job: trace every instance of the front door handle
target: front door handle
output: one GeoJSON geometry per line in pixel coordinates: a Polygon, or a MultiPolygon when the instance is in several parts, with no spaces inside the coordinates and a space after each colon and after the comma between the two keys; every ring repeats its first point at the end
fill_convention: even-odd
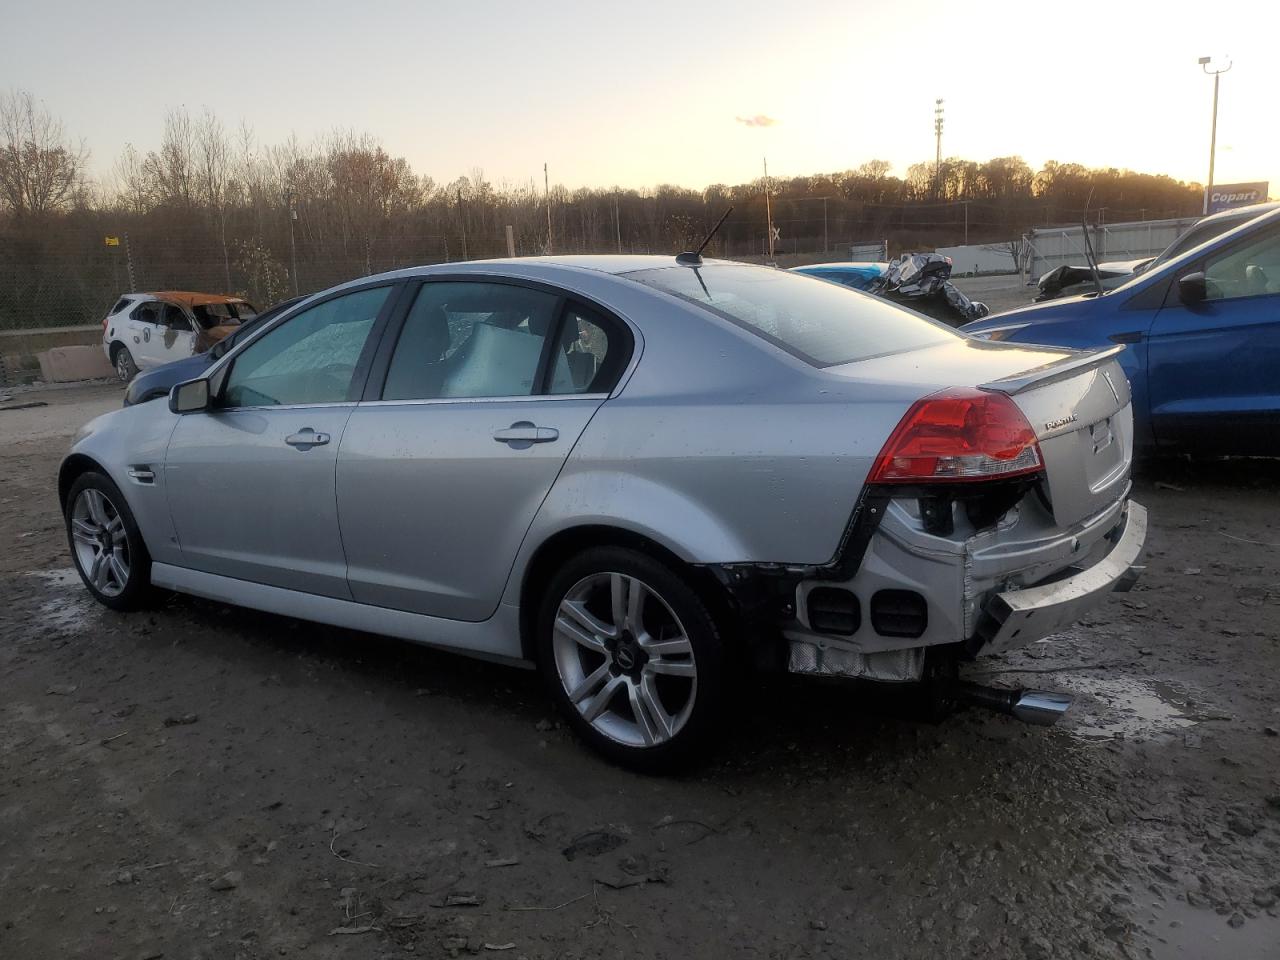
{"type": "Polygon", "coordinates": [[[1109,335],[1108,339],[1117,344],[1132,344],[1141,342],[1143,335],[1141,331],[1129,331],[1109,335]]]}
{"type": "Polygon", "coordinates": [[[301,450],[307,450],[312,447],[327,444],[330,439],[329,434],[315,431],[308,427],[285,438],[285,443],[301,450]]]}
{"type": "Polygon", "coordinates": [[[518,421],[508,428],[496,430],[493,434],[495,441],[507,443],[515,449],[523,449],[535,443],[542,443],[556,441],[559,436],[558,429],[546,427],[539,427],[529,421],[518,421]]]}

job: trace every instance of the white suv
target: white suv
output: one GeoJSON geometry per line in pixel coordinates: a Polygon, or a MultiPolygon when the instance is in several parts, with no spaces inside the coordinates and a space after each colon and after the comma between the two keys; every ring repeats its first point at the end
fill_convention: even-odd
{"type": "Polygon", "coordinates": [[[256,315],[257,309],[243,298],[180,291],[123,294],[103,322],[103,349],[122,381],[128,382],[139,370],[164,364],[203,352],[237,328],[240,322],[256,315]]]}

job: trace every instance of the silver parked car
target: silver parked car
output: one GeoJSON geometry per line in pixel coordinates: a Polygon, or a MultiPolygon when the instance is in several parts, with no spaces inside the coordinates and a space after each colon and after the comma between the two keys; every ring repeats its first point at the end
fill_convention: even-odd
{"type": "MultiPolygon", "coordinates": [[[[953,681],[959,660],[1027,643],[1060,629],[1108,592],[1131,583],[1145,535],[1145,511],[1129,500],[1132,421],[1129,388],[1112,351],[1089,353],[979,341],[876,298],[791,272],[682,257],[572,257],[435,265],[357,281],[308,299],[235,346],[200,378],[174,387],[169,400],[110,412],[84,427],[59,472],[59,490],[75,562],[91,594],[116,610],[138,606],[152,586],[537,667],[580,735],[610,757],[651,770],[689,759],[711,744],[742,666],[765,666],[800,674],[934,685],[944,699],[967,689],[953,681]]],[[[1056,711],[1057,704],[1009,694],[1004,705],[1027,714],[1056,711]]],[[[970,696],[989,701],[1005,694],[986,688],[970,696]]]]}

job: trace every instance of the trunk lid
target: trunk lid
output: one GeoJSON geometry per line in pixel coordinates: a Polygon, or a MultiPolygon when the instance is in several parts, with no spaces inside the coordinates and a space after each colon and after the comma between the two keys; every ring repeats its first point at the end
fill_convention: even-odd
{"type": "Polygon", "coordinates": [[[1133,423],[1130,386],[1116,357],[1124,348],[1118,347],[1077,355],[1056,364],[984,383],[981,388],[1007,393],[1020,408],[1036,433],[1044,460],[1049,498],[1056,522],[1066,527],[1096,513],[1123,495],[1128,487],[1133,451],[1133,423]]]}
{"type": "Polygon", "coordinates": [[[1133,451],[1133,427],[1129,384],[1117,360],[1122,346],[1091,352],[960,338],[932,346],[827,368],[830,372],[864,381],[918,387],[920,396],[951,387],[975,386],[1009,395],[1027,418],[1040,444],[1047,479],[1046,490],[1056,521],[1066,528],[1097,512],[1123,495],[1128,487],[1133,451]]]}

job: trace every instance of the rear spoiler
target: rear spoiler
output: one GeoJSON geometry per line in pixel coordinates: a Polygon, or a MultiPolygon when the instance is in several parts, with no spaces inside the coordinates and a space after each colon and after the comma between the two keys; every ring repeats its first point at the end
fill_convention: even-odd
{"type": "Polygon", "coordinates": [[[1125,345],[1121,344],[1097,350],[1076,352],[1064,359],[1026,372],[980,385],[980,389],[991,390],[1013,396],[1033,387],[1038,387],[1066,379],[1098,366],[1116,357],[1125,350],[1125,345]]]}

